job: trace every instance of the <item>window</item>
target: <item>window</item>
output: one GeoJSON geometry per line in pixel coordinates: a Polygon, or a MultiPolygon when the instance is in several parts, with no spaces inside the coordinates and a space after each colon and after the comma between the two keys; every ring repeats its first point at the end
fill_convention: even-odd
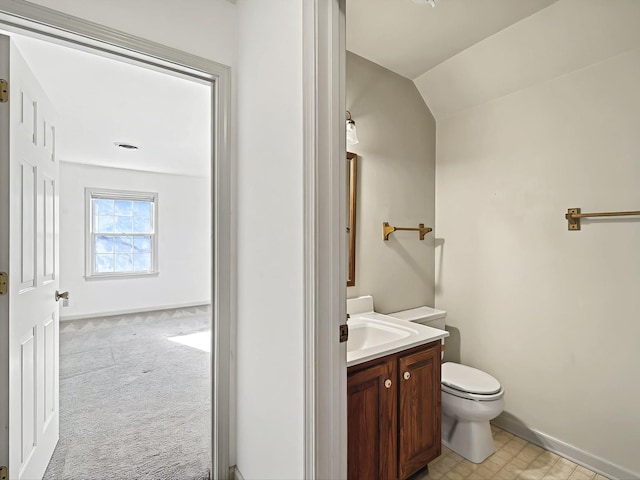
{"type": "Polygon", "coordinates": [[[156,242],[157,194],[147,193],[86,189],[87,230],[87,277],[104,277],[157,274],[157,246],[156,242]]]}

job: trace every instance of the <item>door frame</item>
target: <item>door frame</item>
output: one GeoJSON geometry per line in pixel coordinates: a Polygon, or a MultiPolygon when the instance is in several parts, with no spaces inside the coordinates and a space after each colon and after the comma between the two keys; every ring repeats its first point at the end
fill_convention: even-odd
{"type": "MultiPolygon", "coordinates": [[[[229,67],[207,59],[44,7],[19,0],[0,0],[0,27],[10,32],[26,34],[54,43],[72,45],[76,48],[165,71],[197,78],[211,84],[212,90],[212,150],[211,188],[212,192],[212,289],[211,414],[212,478],[225,479],[229,477],[231,464],[230,435],[234,426],[230,424],[231,391],[231,341],[232,327],[235,323],[235,280],[236,265],[234,244],[235,234],[231,214],[234,196],[233,175],[230,157],[231,147],[231,71],[229,67]]],[[[8,427],[9,418],[8,383],[8,349],[3,338],[0,347],[0,465],[7,465],[9,444],[8,427]]],[[[0,330],[8,329],[8,299],[0,296],[0,330]]],[[[4,254],[7,247],[0,250],[0,267],[5,268],[4,254]]],[[[0,211],[0,219],[4,217],[4,205],[0,211]]],[[[4,232],[0,241],[5,242],[4,232]]]]}
{"type": "Polygon", "coordinates": [[[305,390],[304,459],[306,479],[347,478],[347,426],[346,343],[339,343],[339,325],[346,322],[347,238],[347,205],[345,117],[346,27],[345,20],[346,0],[304,0],[302,21],[303,43],[304,244],[304,368],[305,390]]]}

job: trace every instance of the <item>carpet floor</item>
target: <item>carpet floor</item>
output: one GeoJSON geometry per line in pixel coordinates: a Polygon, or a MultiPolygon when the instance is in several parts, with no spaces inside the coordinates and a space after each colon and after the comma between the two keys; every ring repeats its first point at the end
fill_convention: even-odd
{"type": "Polygon", "coordinates": [[[210,462],[210,380],[209,353],[168,339],[209,330],[209,308],[194,307],[181,309],[97,319],[60,322],[60,440],[45,474],[44,480],[101,480],[106,479],[175,480],[208,479],[210,462]]]}

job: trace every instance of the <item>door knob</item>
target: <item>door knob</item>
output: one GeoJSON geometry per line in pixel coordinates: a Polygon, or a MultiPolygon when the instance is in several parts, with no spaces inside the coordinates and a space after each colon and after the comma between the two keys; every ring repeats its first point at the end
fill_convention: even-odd
{"type": "Polygon", "coordinates": [[[60,298],[67,300],[69,299],[69,292],[67,291],[61,293],[56,290],[55,294],[55,298],[56,302],[60,300],[60,298]]]}
{"type": "Polygon", "coordinates": [[[411,376],[410,372],[406,371],[405,371],[403,375],[403,378],[406,380],[410,379],[411,376]]]}
{"type": "Polygon", "coordinates": [[[388,380],[385,380],[384,385],[387,389],[391,387],[392,385],[392,383],[390,379],[386,379],[388,380]]]}

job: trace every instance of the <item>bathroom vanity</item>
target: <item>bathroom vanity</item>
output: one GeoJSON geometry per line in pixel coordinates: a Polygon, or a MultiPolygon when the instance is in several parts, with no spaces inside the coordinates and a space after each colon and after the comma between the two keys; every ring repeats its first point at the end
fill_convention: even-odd
{"type": "Polygon", "coordinates": [[[441,340],[437,340],[404,349],[363,362],[349,366],[347,374],[348,404],[348,479],[359,479],[402,480],[425,467],[431,461],[441,454],[441,340]]]}

